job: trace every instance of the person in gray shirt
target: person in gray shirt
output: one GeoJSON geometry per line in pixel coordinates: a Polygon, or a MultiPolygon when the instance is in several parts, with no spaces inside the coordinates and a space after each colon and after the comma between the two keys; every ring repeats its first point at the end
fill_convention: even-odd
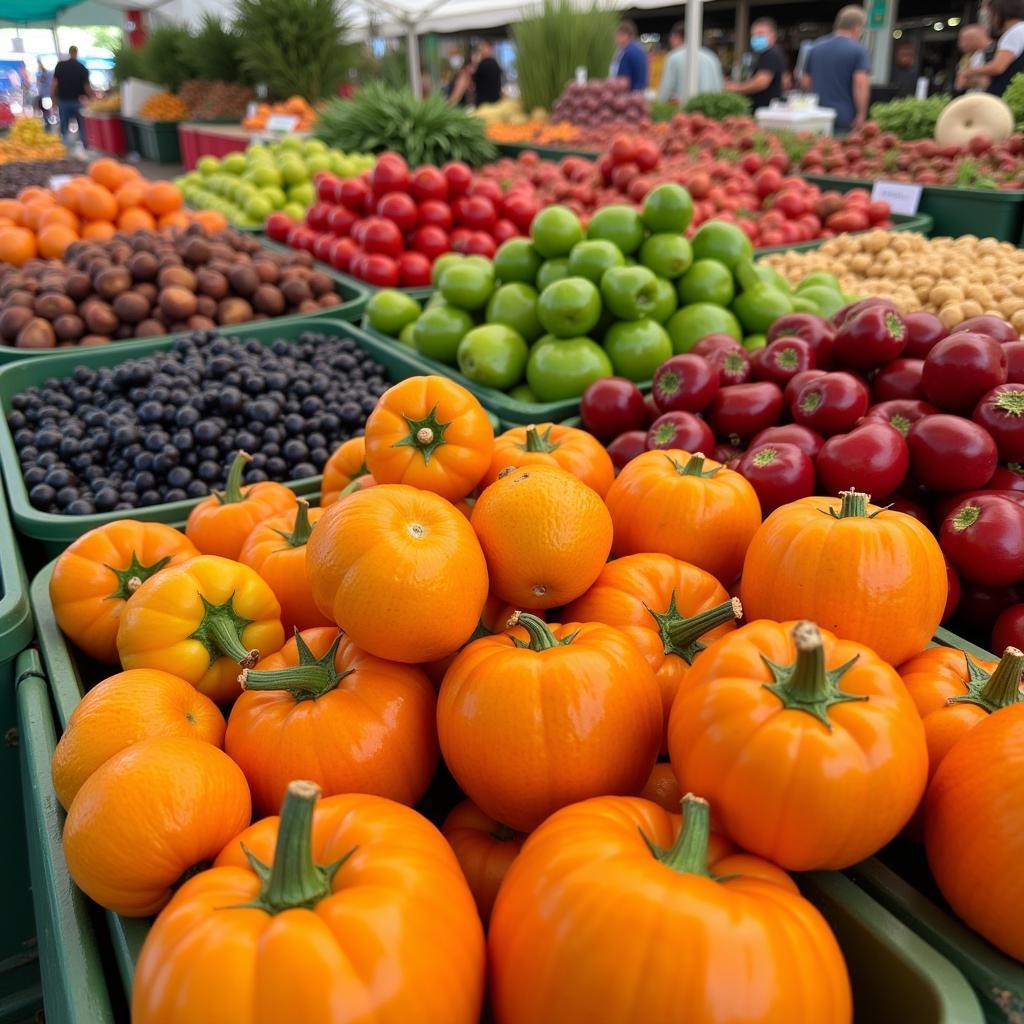
{"type": "MultiPolygon", "coordinates": [[[[664,63],[658,96],[661,102],[673,101],[683,105],[690,97],[688,90],[688,54],[685,43],[685,22],[679,21],[672,26],[669,36],[671,49],[664,63]]],[[[697,93],[721,92],[723,88],[723,75],[721,65],[715,54],[708,47],[701,46],[698,51],[698,76],[697,93]]]]}

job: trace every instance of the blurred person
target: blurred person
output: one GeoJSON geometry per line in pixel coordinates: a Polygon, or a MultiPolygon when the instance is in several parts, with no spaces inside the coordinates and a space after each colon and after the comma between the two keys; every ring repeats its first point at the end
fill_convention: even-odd
{"type": "Polygon", "coordinates": [[[983,62],[966,68],[962,80],[968,88],[983,88],[990,94],[1000,98],[1016,73],[1024,72],[1024,0],[991,0],[988,6],[988,16],[991,34],[997,39],[994,54],[983,62]],[[981,83],[988,78],[987,87],[981,83]]]}
{"type": "Polygon", "coordinates": [[[959,32],[957,45],[962,54],[957,66],[954,94],[961,94],[970,88],[987,89],[989,82],[988,76],[978,77],[972,85],[967,73],[978,68],[987,62],[995,52],[992,40],[985,26],[979,23],[965,25],[959,32]]]}
{"type": "Polygon", "coordinates": [[[751,77],[743,82],[728,81],[725,86],[728,91],[747,96],[752,102],[754,109],[768,107],[773,99],[780,99],[787,84],[788,73],[785,56],[777,44],[777,26],[774,20],[767,18],[758,18],[751,26],[750,46],[755,56],[751,77]]]}
{"type": "Polygon", "coordinates": [[[897,46],[894,59],[894,68],[890,77],[890,85],[895,87],[895,98],[904,97],[913,97],[916,92],[917,79],[920,77],[917,69],[913,43],[905,42],[897,46]]]}
{"type": "MultiPolygon", "coordinates": [[[[670,51],[665,61],[657,98],[662,102],[673,102],[684,104],[690,97],[688,90],[688,54],[685,43],[685,22],[679,21],[672,26],[669,33],[670,51]]],[[[723,74],[720,60],[708,47],[700,46],[697,59],[698,70],[697,93],[721,92],[723,88],[723,74]]]]}
{"type": "Polygon", "coordinates": [[[474,96],[476,105],[484,103],[496,103],[501,100],[503,79],[501,68],[495,57],[492,43],[488,40],[481,40],[477,46],[471,66],[474,96]]]}
{"type": "Polygon", "coordinates": [[[94,93],[89,83],[89,73],[83,64],[77,60],[78,48],[71,45],[68,58],[58,62],[54,70],[51,86],[51,95],[57,105],[62,139],[67,145],[70,140],[70,122],[73,117],[77,125],[80,144],[84,145],[85,138],[84,127],[81,115],[81,102],[83,97],[93,97],[94,93]]]}
{"type": "Polygon", "coordinates": [[[867,22],[863,7],[850,5],[841,9],[835,19],[833,32],[814,43],[807,56],[802,84],[805,91],[816,94],[821,107],[836,110],[835,130],[843,132],[860,127],[866,121],[870,96],[870,54],[860,40],[867,22]]]}
{"type": "Polygon", "coordinates": [[[41,60],[37,58],[37,69],[35,75],[35,87],[36,91],[35,102],[36,109],[40,116],[46,121],[46,110],[43,100],[51,96],[52,75],[46,68],[41,60]]]}
{"type": "Polygon", "coordinates": [[[610,77],[615,78],[619,77],[627,79],[630,91],[643,91],[647,88],[649,71],[647,52],[638,40],[638,30],[635,22],[627,19],[620,22],[615,33],[616,50],[611,63],[610,77]]]}

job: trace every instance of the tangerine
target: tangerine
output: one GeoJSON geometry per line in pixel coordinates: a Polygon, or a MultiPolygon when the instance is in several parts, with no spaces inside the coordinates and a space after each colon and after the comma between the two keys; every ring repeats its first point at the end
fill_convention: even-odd
{"type": "Polygon", "coordinates": [[[57,259],[61,257],[68,245],[79,239],[79,233],[66,225],[58,223],[54,223],[42,228],[36,239],[40,255],[47,258],[57,259]]]}
{"type": "Polygon", "coordinates": [[[190,220],[187,214],[180,210],[166,213],[159,217],[157,224],[158,229],[173,228],[171,227],[184,228],[189,226],[190,220]]]}
{"type": "Polygon", "coordinates": [[[156,181],[149,184],[145,189],[143,199],[143,205],[151,212],[156,215],[161,215],[171,213],[180,209],[183,204],[183,198],[181,193],[173,184],[163,181],[156,181]]]}
{"type": "Polygon", "coordinates": [[[0,217],[8,219],[14,224],[20,224],[23,205],[23,200],[13,199],[0,199],[0,217]]]}
{"type": "Polygon", "coordinates": [[[212,210],[201,210],[192,214],[193,220],[201,225],[207,233],[212,234],[224,230],[228,227],[228,221],[224,214],[218,211],[212,210]]]}
{"type": "Polygon", "coordinates": [[[87,186],[83,186],[79,193],[79,203],[81,215],[85,220],[94,221],[113,221],[118,215],[118,204],[112,193],[104,187],[90,182],[87,186]]]}
{"type": "Polygon", "coordinates": [[[38,230],[53,225],[63,225],[77,232],[79,228],[79,219],[69,210],[58,205],[48,206],[41,204],[33,204],[42,207],[42,211],[38,218],[38,230]]]}
{"type": "Polygon", "coordinates": [[[135,207],[142,207],[145,190],[145,185],[143,181],[130,180],[121,185],[115,192],[115,197],[120,211],[135,207]]]}
{"type": "Polygon", "coordinates": [[[128,177],[126,166],[111,158],[102,158],[93,162],[89,168],[89,176],[95,182],[113,193],[124,184],[128,177]]]}
{"type": "Polygon", "coordinates": [[[120,231],[131,232],[138,230],[146,230],[151,231],[155,230],[156,224],[155,220],[149,211],[141,207],[132,207],[123,211],[117,219],[117,226],[120,231]]]}
{"type": "Polygon", "coordinates": [[[25,228],[16,227],[0,228],[0,263],[9,263],[19,267],[37,255],[36,237],[33,233],[25,228]]]}
{"type": "Polygon", "coordinates": [[[81,238],[98,241],[106,241],[113,237],[117,230],[114,224],[108,221],[95,221],[88,222],[81,228],[81,238]]]}

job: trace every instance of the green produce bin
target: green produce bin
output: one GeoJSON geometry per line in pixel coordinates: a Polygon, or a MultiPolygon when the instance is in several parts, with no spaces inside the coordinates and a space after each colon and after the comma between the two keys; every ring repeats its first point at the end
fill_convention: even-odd
{"type": "Polygon", "coordinates": [[[600,159],[601,153],[597,151],[555,147],[524,143],[518,144],[506,143],[496,145],[499,155],[516,158],[522,153],[528,151],[536,153],[540,159],[553,162],[557,162],[567,157],[576,157],[594,160],[600,159]]]}
{"type": "MultiPolygon", "coordinates": [[[[847,869],[844,873],[894,916],[955,965],[972,986],[981,1002],[987,1024],[1020,1024],[1024,1019],[1024,965],[1004,954],[957,919],[948,908],[928,870],[922,846],[899,839],[877,855],[847,869]]],[[[934,639],[938,645],[958,648],[979,659],[996,660],[996,656],[940,628],[934,639]]]]}
{"type": "MultiPolygon", "coordinates": [[[[849,968],[854,992],[855,1024],[982,1024],[983,1018],[976,998],[958,970],[845,877],[832,871],[805,875],[798,880],[806,896],[819,908],[837,935],[849,968]]],[[[54,621],[47,593],[53,566],[46,567],[32,583],[31,597],[37,620],[43,675],[49,678],[57,725],[49,724],[51,740],[46,757],[53,750],[53,731],[61,729],[88,687],[110,672],[73,653],[54,621]]],[[[107,914],[109,934],[124,990],[110,993],[115,1000],[130,992],[134,966],[148,923],[107,914]]],[[[46,806],[57,820],[61,817],[47,772],[38,775],[49,798],[46,806]]],[[[56,891],[72,886],[65,870],[56,891]]],[[[51,897],[52,887],[43,894],[51,897]]],[[[55,828],[51,823],[42,832],[55,828]]]]}
{"type": "Polygon", "coordinates": [[[178,133],[179,121],[169,120],[156,120],[138,117],[124,119],[127,126],[132,125],[135,130],[133,136],[134,147],[126,140],[129,152],[136,151],[146,160],[162,164],[181,164],[181,154],[178,133]]]}
{"type": "MultiPolygon", "coordinates": [[[[894,224],[890,230],[898,232],[915,232],[931,236],[933,229],[933,219],[929,214],[919,213],[914,215],[894,214],[890,217],[894,224]]],[[[765,255],[782,252],[793,251],[807,251],[820,248],[828,239],[817,239],[805,242],[771,247],[762,247],[755,250],[755,256],[759,257],[765,255]]]]}
{"type": "MultiPolygon", "coordinates": [[[[1007,191],[960,188],[949,186],[924,185],[918,213],[930,216],[933,222],[930,235],[955,237],[974,235],[1020,244],[1024,227],[1024,191],[1007,191]]],[[[826,190],[846,192],[854,188],[872,189],[872,182],[839,177],[804,175],[805,180],[826,190]]]]}
{"type": "Polygon", "coordinates": [[[0,819],[5,825],[4,840],[0,847],[0,899],[4,908],[0,930],[0,1024],[12,1024],[32,1020],[41,1003],[40,970],[35,921],[30,893],[28,859],[20,777],[17,706],[15,688],[17,658],[32,640],[33,627],[28,598],[28,584],[5,502],[0,501],[0,734],[5,738],[0,750],[0,819]]]}
{"type": "MultiPolygon", "coordinates": [[[[23,536],[41,544],[46,558],[52,558],[78,537],[97,526],[122,518],[182,524],[199,498],[123,511],[70,516],[38,511],[30,505],[11,431],[5,422],[13,396],[52,377],[65,377],[78,366],[100,367],[117,365],[132,358],[170,348],[174,341],[167,339],[135,342],[131,351],[116,345],[63,350],[47,358],[14,363],[0,369],[0,469],[6,482],[16,530],[23,536]]],[[[358,330],[349,323],[329,318],[290,318],[282,321],[266,321],[226,328],[221,332],[228,337],[254,338],[267,347],[278,338],[293,340],[305,331],[312,330],[355,340],[360,347],[385,367],[392,381],[425,373],[424,366],[401,346],[382,342],[358,330]]],[[[320,475],[288,483],[297,493],[307,495],[319,492],[321,479],[320,475]]]]}
{"type": "MultiPolygon", "coordinates": [[[[237,334],[239,329],[262,329],[266,324],[279,325],[288,330],[296,323],[304,324],[326,318],[334,320],[355,320],[363,314],[371,289],[355,279],[338,273],[328,265],[318,263],[316,268],[328,274],[335,283],[335,290],[341,300],[340,304],[315,313],[295,314],[273,318],[267,321],[257,321],[220,329],[223,333],[237,334]]],[[[46,359],[75,350],[67,348],[43,349],[26,349],[0,344],[0,366],[17,361],[46,359]]],[[[148,352],[152,342],[165,342],[186,335],[191,331],[146,338],[128,339],[112,342],[104,348],[127,354],[148,352]]],[[[280,251],[283,247],[267,243],[261,238],[262,247],[280,251]]],[[[86,352],[88,347],[78,350],[86,352]]]]}

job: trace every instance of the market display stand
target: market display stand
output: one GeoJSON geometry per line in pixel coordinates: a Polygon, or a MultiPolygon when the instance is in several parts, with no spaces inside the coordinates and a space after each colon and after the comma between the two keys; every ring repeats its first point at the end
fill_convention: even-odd
{"type": "Polygon", "coordinates": [[[82,116],[86,144],[89,149],[96,150],[123,158],[127,151],[124,119],[118,114],[83,111],[82,116]]]}
{"type": "Polygon", "coordinates": [[[236,122],[217,122],[213,121],[201,122],[188,121],[178,123],[178,136],[181,161],[188,172],[195,169],[200,158],[204,156],[212,156],[220,158],[233,152],[244,152],[253,140],[253,133],[243,128],[236,122]]]}
{"type": "Polygon", "coordinates": [[[178,137],[178,121],[157,120],[139,117],[123,118],[126,129],[126,146],[129,153],[135,152],[148,161],[164,164],[181,164],[181,155],[178,137]]]}

